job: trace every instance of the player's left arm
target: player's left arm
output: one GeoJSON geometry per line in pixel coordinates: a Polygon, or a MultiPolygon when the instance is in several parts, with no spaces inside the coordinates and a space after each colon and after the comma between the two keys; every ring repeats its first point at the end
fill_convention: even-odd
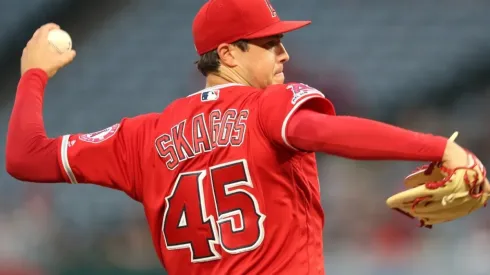
{"type": "Polygon", "coordinates": [[[351,116],[331,116],[305,106],[297,111],[291,119],[287,129],[287,138],[294,147],[304,151],[321,152],[353,159],[368,160],[402,160],[425,161],[441,161],[448,141],[446,138],[424,133],[417,132],[373,120],[351,116]]]}
{"type": "Polygon", "coordinates": [[[453,145],[447,138],[424,133],[419,133],[377,121],[353,116],[337,116],[331,103],[325,98],[321,92],[304,84],[293,83],[273,86],[262,95],[260,106],[260,121],[265,134],[276,144],[286,149],[295,151],[322,152],[352,159],[375,160],[402,160],[425,161],[440,161],[453,145]]]}
{"type": "Polygon", "coordinates": [[[352,159],[369,160],[400,160],[423,161],[441,161],[448,150],[453,145],[447,138],[430,134],[413,131],[374,120],[351,116],[337,116],[324,111],[320,108],[322,99],[315,98],[297,108],[285,127],[285,138],[291,146],[301,151],[322,152],[352,159]]]}

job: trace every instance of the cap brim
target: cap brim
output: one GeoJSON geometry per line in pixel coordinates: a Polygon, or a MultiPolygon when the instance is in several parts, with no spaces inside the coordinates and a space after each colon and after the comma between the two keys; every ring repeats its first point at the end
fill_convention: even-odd
{"type": "Polygon", "coordinates": [[[310,22],[312,21],[279,21],[261,30],[243,37],[243,39],[252,39],[261,38],[265,37],[272,36],[289,32],[302,28],[312,23],[310,22]]]}

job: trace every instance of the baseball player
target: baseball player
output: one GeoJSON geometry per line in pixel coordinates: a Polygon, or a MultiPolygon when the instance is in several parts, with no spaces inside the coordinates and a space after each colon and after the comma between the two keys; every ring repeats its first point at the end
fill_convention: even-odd
{"type": "Polygon", "coordinates": [[[46,135],[42,116],[43,94],[49,79],[75,58],[75,51],[59,54],[51,49],[46,38],[50,30],[60,28],[55,24],[48,24],[41,27],[27,44],[21,59],[21,75],[8,130],[6,161],[9,174],[22,181],[78,184],[89,183],[122,191],[144,206],[156,253],[169,274],[324,274],[323,238],[324,214],[320,201],[320,191],[314,151],[359,160],[404,160],[442,162],[448,168],[467,166],[468,153],[453,141],[443,137],[411,131],[371,120],[347,116],[336,116],[332,103],[313,87],[299,83],[285,83],[283,69],[290,57],[280,40],[284,34],[308,25],[311,21],[282,21],[268,0],[212,0],[204,4],[195,17],[192,30],[196,50],[200,57],[196,65],[206,78],[206,88],[173,102],[160,113],[150,113],[124,119],[96,133],[74,133],[49,139],[46,135]]]}

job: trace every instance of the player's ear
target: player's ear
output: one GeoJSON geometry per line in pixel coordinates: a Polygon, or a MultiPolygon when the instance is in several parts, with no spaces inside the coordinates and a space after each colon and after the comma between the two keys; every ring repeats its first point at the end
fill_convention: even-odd
{"type": "Polygon", "coordinates": [[[234,67],[238,65],[237,62],[236,47],[230,44],[224,43],[218,46],[217,51],[218,56],[221,64],[226,66],[229,67],[234,67]]]}

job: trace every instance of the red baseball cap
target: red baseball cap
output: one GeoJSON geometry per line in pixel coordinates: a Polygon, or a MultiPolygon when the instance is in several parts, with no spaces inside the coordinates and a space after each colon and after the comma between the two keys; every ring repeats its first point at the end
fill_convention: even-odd
{"type": "Polygon", "coordinates": [[[215,49],[222,43],[231,43],[243,39],[249,39],[260,38],[289,32],[305,26],[311,23],[311,21],[281,21],[277,13],[271,4],[269,0],[210,0],[203,5],[195,17],[192,28],[195,47],[199,55],[206,53],[215,49]]]}

